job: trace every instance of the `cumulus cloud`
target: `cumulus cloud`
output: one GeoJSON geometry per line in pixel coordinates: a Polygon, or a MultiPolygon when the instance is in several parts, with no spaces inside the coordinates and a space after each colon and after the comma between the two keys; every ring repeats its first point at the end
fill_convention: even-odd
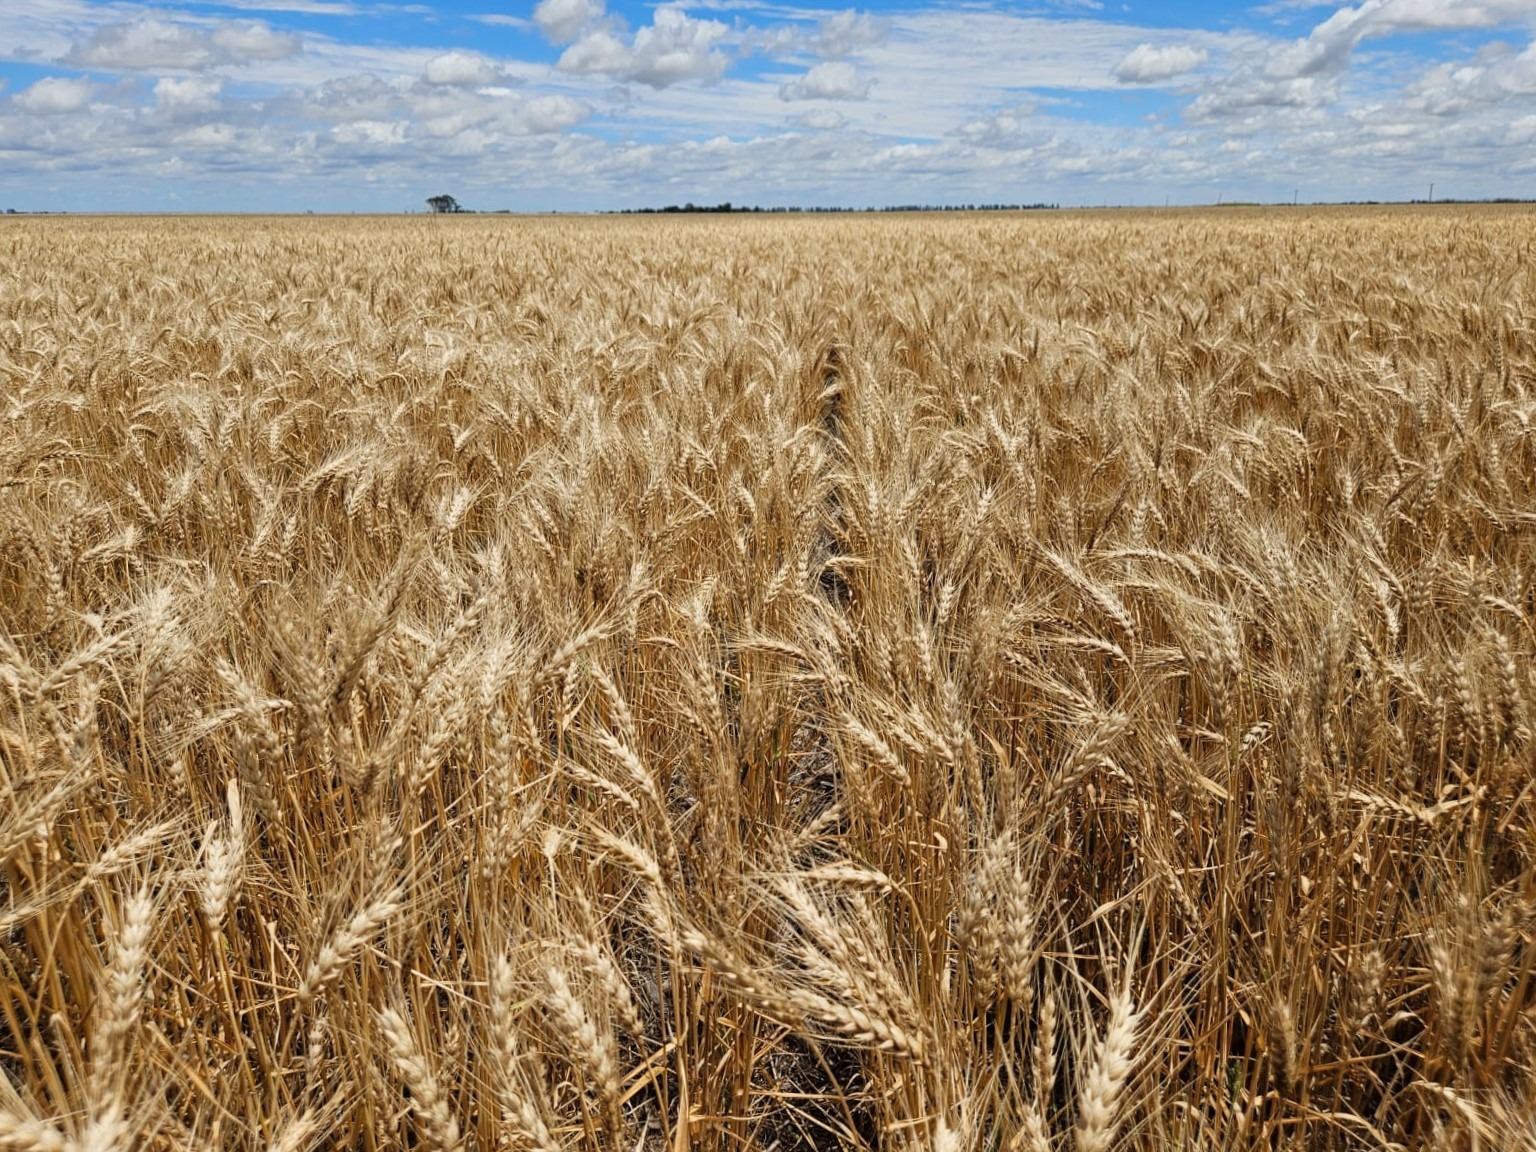
{"type": "Polygon", "coordinates": [[[1208,52],[1204,49],[1185,44],[1157,46],[1144,41],[1121,59],[1113,71],[1116,80],[1124,84],[1145,84],[1165,81],[1190,72],[1204,64],[1208,58],[1208,52]]]}
{"type": "Polygon", "coordinates": [[[1185,118],[1193,122],[1220,119],[1264,109],[1317,109],[1336,101],[1339,93],[1336,79],[1311,76],[1277,78],[1252,69],[1245,69],[1224,78],[1194,100],[1185,110],[1185,118]]]}
{"type": "Polygon", "coordinates": [[[333,146],[365,146],[375,149],[398,146],[403,150],[426,149],[425,155],[442,149],[457,155],[483,154],[513,137],[559,132],[583,122],[593,114],[591,104],[564,94],[527,95],[519,89],[503,85],[470,86],[386,80],[365,74],[332,80],[284,103],[278,111],[285,117],[331,125],[331,131],[316,138],[333,146]]]}
{"type": "Polygon", "coordinates": [[[593,28],[564,51],[556,66],[562,71],[578,75],[604,75],[661,89],[686,80],[718,80],[724,73],[728,62],[718,46],[729,29],[718,21],[694,19],[675,7],[657,8],[653,23],[638,30],[628,44],[615,29],[593,28]]]}
{"type": "Polygon", "coordinates": [[[556,65],[562,71],[578,75],[607,74],[617,76],[624,75],[634,62],[633,54],[625,43],[608,30],[596,30],[589,33],[565,50],[556,65]]]}
{"type": "Polygon", "coordinates": [[[533,12],[533,22],[548,39],[555,43],[566,43],[576,40],[584,29],[600,20],[605,14],[604,0],[540,0],[533,12]]]}
{"type": "Polygon", "coordinates": [[[430,85],[475,87],[496,84],[504,79],[504,69],[493,60],[478,53],[454,50],[432,57],[424,67],[424,79],[430,85]]]}
{"type": "Polygon", "coordinates": [[[104,25],[94,30],[88,38],[73,45],[63,61],[76,67],[115,70],[199,70],[224,65],[235,65],[283,59],[297,54],[302,46],[298,35],[278,32],[262,22],[223,22],[210,29],[174,23],[155,17],[142,17],[131,21],[104,25]]]}
{"type": "Polygon", "coordinates": [[[417,137],[439,139],[459,153],[482,151],[506,137],[552,133],[579,124],[591,115],[590,105],[565,95],[549,95],[526,99],[511,88],[489,87],[473,91],[454,89],[447,94],[404,94],[399,103],[399,115],[417,137]]]}
{"type": "Polygon", "coordinates": [[[401,121],[359,120],[334,126],[329,133],[330,137],[338,143],[360,147],[366,152],[392,149],[405,144],[407,140],[407,125],[401,121]]]}
{"type": "Polygon", "coordinates": [[[562,95],[540,97],[527,101],[520,110],[519,119],[522,128],[530,134],[544,134],[556,132],[578,125],[590,117],[592,110],[586,103],[562,95]]]}
{"type": "Polygon", "coordinates": [[[1505,44],[1486,45],[1474,60],[1442,63],[1432,67],[1408,88],[1406,103],[1409,108],[1439,117],[1452,116],[1482,107],[1496,106],[1536,96],[1536,40],[1517,54],[1505,44]]]}
{"type": "Polygon", "coordinates": [[[182,114],[193,114],[209,112],[217,108],[222,90],[222,82],[215,78],[202,76],[183,78],[165,77],[156,81],[153,90],[156,108],[160,111],[182,114]]]}
{"type": "Polygon", "coordinates": [[[240,144],[240,134],[234,126],[226,123],[215,122],[198,125],[180,132],[172,138],[178,148],[199,150],[207,156],[218,153],[228,153],[240,144]]]}
{"type": "Polygon", "coordinates": [[[65,62],[80,67],[95,67],[111,69],[195,69],[209,67],[218,62],[211,38],[207,33],[154,18],[143,18],[126,23],[110,24],[97,29],[84,41],[75,45],[65,58],[65,62]]]}
{"type": "Polygon", "coordinates": [[[872,81],[862,75],[856,67],[846,61],[828,61],[814,66],[803,75],[781,85],[778,91],[780,100],[795,101],[820,99],[835,100],[862,100],[868,96],[872,81]]]}
{"type": "MultiPolygon", "coordinates": [[[[1186,118],[1194,122],[1240,117],[1255,129],[1262,124],[1255,117],[1265,109],[1320,110],[1341,100],[1341,81],[1359,44],[1370,38],[1404,33],[1489,28],[1530,20],[1532,0],[1363,0],[1361,4],[1339,8],[1312,28],[1308,34],[1261,58],[1244,60],[1225,76],[1215,77],[1185,111],[1186,118]]],[[[1407,108],[1440,116],[1460,114],[1475,105],[1502,101],[1523,86],[1522,67],[1508,60],[1456,66],[1438,64],[1405,93],[1407,108]]],[[[1117,77],[1125,82],[1124,70],[1141,50],[1140,46],[1117,68],[1117,77]]],[[[1532,82],[1536,85],[1536,67],[1532,67],[1532,82]]]]}
{"type": "Polygon", "coordinates": [[[14,103],[26,112],[43,116],[57,115],[79,111],[89,104],[95,92],[95,86],[85,79],[50,76],[41,79],[14,97],[14,103]]]}
{"type": "Polygon", "coordinates": [[[389,83],[372,74],[364,73],[338,77],[327,81],[310,90],[287,95],[275,111],[293,114],[306,119],[337,121],[384,119],[397,112],[404,89],[402,85],[389,83]]]}
{"type": "Polygon", "coordinates": [[[953,134],[970,144],[991,148],[1020,148],[1037,146],[1051,139],[1052,133],[1049,128],[1039,123],[1036,117],[1038,106],[1030,101],[1000,109],[991,116],[969,120],[961,125],[953,134]]]}
{"type": "Polygon", "coordinates": [[[388,114],[339,122],[312,136],[313,147],[333,163],[394,161],[406,164],[504,155],[510,139],[553,135],[581,123],[591,115],[591,106],[562,94],[525,99],[514,89],[492,88],[477,90],[451,89],[397,92],[388,114]]]}
{"type": "Polygon", "coordinates": [[[716,21],[692,19],[678,9],[662,8],[656,11],[652,25],[642,28],[636,33],[633,46],[634,62],[625,77],[657,88],[689,79],[718,79],[725,71],[726,59],[715,47],[727,32],[726,26],[716,21]]]}
{"type": "Polygon", "coordinates": [[[298,54],[302,41],[297,34],[278,32],[260,21],[226,22],[215,28],[210,37],[214,47],[227,63],[242,63],[279,60],[298,54]]]}
{"type": "Polygon", "coordinates": [[[0,0],[0,57],[69,63],[97,80],[58,76],[0,97],[1,187],[31,188],[50,166],[87,174],[72,205],[137,207],[171,170],[177,187],[258,188],[299,208],[333,187],[332,207],[365,203],[369,188],[404,188],[394,207],[413,199],[425,175],[474,196],[478,188],[540,190],[512,194],[519,207],[548,205],[617,206],[680,185],[696,200],[862,201],[873,187],[892,200],[996,199],[1000,188],[1031,187],[1030,198],[1103,199],[1157,193],[1274,195],[1274,180],[1316,197],[1394,194],[1426,172],[1472,195],[1516,191],[1536,168],[1536,46],[1527,46],[1536,0],[1333,0],[1298,30],[1262,32],[1262,11],[1235,30],[1191,27],[1181,33],[1062,12],[1062,0],[1015,12],[984,4],[908,6],[885,17],[857,10],[815,11],[736,0],[662,0],[642,26],[627,23],[601,0],[529,0],[516,15],[475,18],[520,29],[532,60],[485,54],[471,36],[450,44],[421,12],[422,37],[390,43],[361,42],[351,30],[297,34],[276,14],[257,24],[258,11],[322,11],[363,0],[226,0],[196,7],[187,0],[0,0]],[[1116,85],[1158,85],[1184,76],[1183,122],[1095,122],[1087,103],[1063,121],[1047,100],[1020,103],[1021,88],[1112,91],[1116,85]],[[1515,27],[1506,44],[1431,34],[1391,45],[1390,64],[1349,73],[1352,54],[1389,33],[1515,27]],[[728,80],[732,61],[750,51],[786,62],[698,93],[686,82],[728,80]],[[226,180],[234,172],[283,174],[283,181],[226,180]],[[605,132],[572,131],[594,115],[602,107],[605,132]],[[244,8],[237,19],[212,19],[214,9],[244,8]],[[104,78],[136,69],[144,81],[104,78]],[[541,59],[560,56],[555,76],[541,59]]]}

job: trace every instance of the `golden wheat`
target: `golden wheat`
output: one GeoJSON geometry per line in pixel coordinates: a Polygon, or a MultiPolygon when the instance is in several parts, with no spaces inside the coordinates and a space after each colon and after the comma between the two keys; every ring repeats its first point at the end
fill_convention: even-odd
{"type": "Polygon", "coordinates": [[[946,1149],[1536,1148],[1536,218],[1522,208],[1413,210],[721,219],[5,220],[0,233],[0,1147],[20,1149],[946,1149]]]}

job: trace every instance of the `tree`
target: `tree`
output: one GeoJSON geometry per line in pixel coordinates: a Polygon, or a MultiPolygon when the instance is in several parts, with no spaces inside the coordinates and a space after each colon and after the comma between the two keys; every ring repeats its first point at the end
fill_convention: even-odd
{"type": "Polygon", "coordinates": [[[458,213],[464,211],[452,195],[438,195],[428,198],[426,202],[433,213],[458,213]]]}

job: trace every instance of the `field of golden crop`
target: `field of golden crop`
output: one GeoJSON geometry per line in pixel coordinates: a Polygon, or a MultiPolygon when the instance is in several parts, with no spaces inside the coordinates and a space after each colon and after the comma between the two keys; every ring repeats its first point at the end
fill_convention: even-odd
{"type": "Polygon", "coordinates": [[[1536,218],[1528,209],[1424,210],[683,219],[27,219],[0,221],[0,1150],[312,1149],[992,1152],[1536,1147],[1536,218]]]}

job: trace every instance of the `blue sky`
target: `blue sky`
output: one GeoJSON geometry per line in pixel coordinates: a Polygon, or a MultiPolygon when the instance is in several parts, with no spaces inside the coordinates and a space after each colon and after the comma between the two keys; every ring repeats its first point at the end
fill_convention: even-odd
{"type": "Polygon", "coordinates": [[[0,208],[129,211],[418,211],[427,196],[446,192],[478,210],[586,210],[685,203],[864,205],[1049,201],[1070,205],[1420,198],[1434,182],[1437,197],[1536,196],[1536,0],[1368,0],[1345,6],[1284,0],[1252,6],[1066,0],[1032,3],[886,1],[848,8],[766,0],[430,0],[378,3],[367,0],[0,0],[0,208]]]}

